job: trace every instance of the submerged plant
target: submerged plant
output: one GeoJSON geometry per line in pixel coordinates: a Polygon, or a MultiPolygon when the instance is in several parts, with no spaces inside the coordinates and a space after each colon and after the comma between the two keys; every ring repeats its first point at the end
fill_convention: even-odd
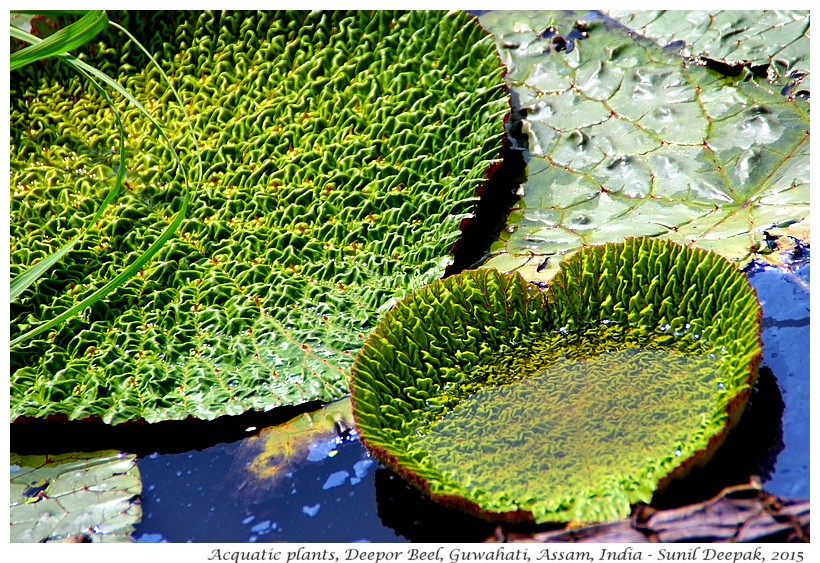
{"type": "Polygon", "coordinates": [[[55,267],[11,304],[12,338],[80,307],[82,314],[24,341],[17,340],[11,351],[11,417],[99,418],[111,424],[140,418],[150,421],[193,417],[207,418],[344,395],[352,358],[385,309],[409,291],[441,276],[463,219],[469,215],[488,166],[498,160],[508,104],[492,40],[469,15],[435,12],[172,13],[142,13],[128,24],[135,38],[145,44],[179,93],[182,107],[172,103],[159,73],[129,40],[105,33],[82,55],[119,80],[162,124],[184,167],[202,162],[203,183],[192,196],[168,168],[172,152],[158,144],[148,120],[135,109],[118,104],[128,142],[118,146],[112,117],[102,96],[58,69],[48,77],[31,66],[15,71],[11,101],[11,275],[16,275],[80,232],[85,219],[95,223],[55,267]],[[136,274],[101,301],[84,301],[159,239],[178,220],[178,232],[136,274]],[[108,178],[123,175],[126,188],[100,219],[92,214],[108,178]],[[128,166],[107,161],[112,149],[129,155],[128,166]]]}
{"type": "Polygon", "coordinates": [[[744,275],[723,257],[662,240],[632,239],[584,249],[565,262],[544,293],[514,274],[509,276],[490,269],[469,271],[434,283],[412,294],[390,311],[365,343],[354,364],[351,387],[355,421],[362,441],[378,458],[434,499],[493,519],[548,521],[602,521],[626,517],[633,503],[650,501],[656,491],[712,456],[739,419],[756,378],[760,354],[760,306],[744,275]]]}

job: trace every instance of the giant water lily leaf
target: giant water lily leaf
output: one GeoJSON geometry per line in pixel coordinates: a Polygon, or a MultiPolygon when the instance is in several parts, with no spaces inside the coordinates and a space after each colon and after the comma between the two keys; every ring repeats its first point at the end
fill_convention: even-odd
{"type": "Polygon", "coordinates": [[[486,266],[519,271],[528,279],[546,281],[556,272],[560,261],[583,246],[623,240],[627,236],[659,237],[717,252],[742,266],[755,257],[779,263],[790,240],[783,234],[808,238],[809,210],[809,117],[807,101],[781,95],[778,85],[723,75],[627,30],[601,18],[580,23],[563,13],[501,13],[482,15],[482,23],[496,35],[500,53],[509,70],[506,79],[524,115],[522,125],[531,158],[522,197],[486,266]],[[777,248],[772,252],[770,241],[777,236],[777,248]]]}
{"type": "Polygon", "coordinates": [[[744,274],[720,255],[657,239],[630,239],[583,249],[564,262],[545,293],[519,276],[486,269],[465,272],[434,283],[412,294],[387,314],[356,357],[351,384],[354,419],[361,439],[376,457],[434,499],[488,518],[515,521],[606,521],[627,517],[634,503],[647,502],[672,479],[685,475],[693,466],[707,462],[739,420],[756,379],[761,353],[759,301],[744,274]]]}
{"type": "Polygon", "coordinates": [[[679,49],[682,54],[693,57],[705,57],[733,65],[747,63],[756,66],[761,65],[760,73],[765,79],[782,83],[792,80],[799,80],[799,84],[790,89],[809,89],[809,40],[810,20],[809,11],[774,10],[681,11],[638,11],[612,10],[606,14],[629,28],[666,46],[679,49]]]}
{"type": "MultiPolygon", "coordinates": [[[[171,77],[192,119],[196,145],[186,133],[184,115],[143,55],[117,35],[106,35],[85,57],[119,79],[161,122],[190,170],[201,157],[205,184],[195,193],[183,224],[149,265],[117,291],[50,333],[36,337],[12,348],[11,417],[98,417],[107,422],[213,417],[317,399],[330,401],[347,393],[347,370],[366,335],[396,298],[442,275],[462,220],[470,214],[486,168],[498,159],[508,103],[493,39],[466,13],[323,12],[139,14],[129,25],[171,77]]],[[[11,270],[13,276],[79,232],[113,171],[108,164],[115,137],[112,116],[101,98],[59,67],[49,74],[32,65],[14,75],[11,117],[11,270]]],[[[53,271],[11,305],[13,337],[72,307],[118,272],[157,238],[183,201],[183,188],[174,176],[169,152],[159,144],[146,119],[135,108],[121,107],[129,136],[127,188],[96,228],[53,271]]]]}
{"type": "Polygon", "coordinates": [[[138,499],[142,489],[139,472],[133,455],[112,451],[42,456],[11,454],[10,532],[12,542],[76,541],[109,542],[129,541],[134,527],[142,518],[142,510],[138,499]]]}

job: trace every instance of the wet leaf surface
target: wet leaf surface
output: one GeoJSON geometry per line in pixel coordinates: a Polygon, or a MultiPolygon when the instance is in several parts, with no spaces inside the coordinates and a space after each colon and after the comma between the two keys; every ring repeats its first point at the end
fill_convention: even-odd
{"type": "Polygon", "coordinates": [[[10,504],[11,542],[81,541],[86,542],[128,542],[134,526],[142,518],[142,509],[138,498],[142,490],[139,471],[135,462],[135,456],[113,451],[77,453],[48,456],[22,456],[11,453],[11,485],[10,504]]]}
{"type": "Polygon", "coordinates": [[[652,238],[631,238],[621,243],[585,248],[565,261],[545,292],[520,278],[489,269],[467,271],[433,283],[412,294],[392,309],[365,343],[352,368],[351,395],[359,436],[375,457],[437,501],[498,522],[590,522],[616,520],[627,516],[636,502],[648,502],[670,482],[711,459],[740,419],[756,379],[761,354],[760,305],[744,274],[720,255],[652,238]]]}
{"type": "MultiPolygon", "coordinates": [[[[369,460],[358,442],[350,436],[337,446],[338,455],[329,455],[323,461],[304,464],[285,477],[295,486],[277,490],[288,492],[280,498],[270,497],[268,504],[260,504],[247,487],[236,493],[236,473],[225,483],[240,454],[238,443],[216,445],[182,454],[158,454],[139,460],[147,483],[146,502],[150,503],[151,517],[137,527],[139,541],[213,541],[263,541],[270,540],[301,541],[323,541],[337,536],[345,541],[368,539],[372,541],[395,541],[407,538],[422,541],[443,541],[480,539],[465,533],[464,529],[481,527],[482,522],[475,521],[458,530],[447,529],[459,514],[447,513],[437,520],[432,515],[439,507],[424,500],[385,469],[369,470],[364,477],[365,483],[352,484],[356,463],[369,460]],[[324,484],[337,482],[346,471],[346,484],[324,489],[324,484]],[[324,517],[320,525],[311,526],[304,523],[317,522],[324,517]],[[301,503],[303,494],[309,502],[301,503]]],[[[792,277],[770,270],[754,273],[750,277],[764,302],[764,365],[771,366],[786,404],[781,428],[779,420],[771,421],[767,430],[782,436],[782,443],[771,446],[777,460],[773,471],[762,470],[765,488],[792,498],[809,498],[808,452],[809,373],[807,356],[809,326],[808,292],[792,277]],[[791,313],[782,316],[778,311],[781,307],[791,313]]],[[[733,450],[724,464],[736,468],[737,456],[749,455],[749,448],[741,446],[733,450]]],[[[529,42],[533,27],[524,24],[519,29],[522,42],[529,42]]],[[[724,477],[707,474],[698,478],[716,485],[724,477]]],[[[808,265],[798,275],[808,282],[808,265]]],[[[764,434],[754,434],[746,439],[750,444],[764,434]]],[[[755,402],[764,405],[769,402],[768,394],[755,402]]],[[[684,504],[697,497],[693,494],[684,495],[684,504]]],[[[801,238],[808,240],[807,223],[801,238]]],[[[742,482],[732,477],[726,484],[742,482]]],[[[179,451],[185,445],[176,445],[173,451],[179,451]]],[[[509,43],[517,39],[510,34],[509,43]]]]}
{"type": "Polygon", "coordinates": [[[491,12],[481,16],[482,23],[495,34],[515,105],[522,110],[522,128],[529,157],[528,179],[521,189],[522,197],[486,266],[506,271],[517,270],[531,281],[547,281],[557,270],[559,262],[583,246],[619,241],[629,236],[659,237],[717,252],[742,266],[754,259],[780,264],[789,257],[784,251],[795,245],[785,234],[807,239],[809,219],[809,105],[803,100],[791,100],[771,84],[727,76],[674,53],[592,13],[491,12]],[[555,44],[556,33],[568,38],[584,16],[584,36],[559,49],[555,44]],[[767,237],[778,238],[776,251],[767,242],[767,237]]]}

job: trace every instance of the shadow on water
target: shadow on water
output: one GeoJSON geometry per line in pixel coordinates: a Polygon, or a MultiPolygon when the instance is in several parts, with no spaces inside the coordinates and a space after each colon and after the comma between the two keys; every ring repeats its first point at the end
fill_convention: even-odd
{"type": "Polygon", "coordinates": [[[296,406],[285,406],[266,412],[249,412],[235,416],[223,416],[210,421],[191,418],[185,420],[167,421],[150,424],[140,421],[111,426],[96,420],[65,421],[30,419],[11,425],[10,440],[11,451],[22,455],[49,454],[110,449],[117,449],[141,456],[158,452],[169,454],[205,449],[220,443],[231,443],[249,437],[255,431],[250,429],[263,428],[283,423],[302,413],[312,412],[322,405],[319,401],[296,406]]]}
{"type": "Polygon", "coordinates": [[[495,525],[477,518],[429,501],[402,479],[387,469],[381,468],[375,472],[375,484],[378,513],[383,524],[402,537],[415,542],[433,542],[437,543],[458,541],[465,542],[481,541],[492,536],[495,525]]]}

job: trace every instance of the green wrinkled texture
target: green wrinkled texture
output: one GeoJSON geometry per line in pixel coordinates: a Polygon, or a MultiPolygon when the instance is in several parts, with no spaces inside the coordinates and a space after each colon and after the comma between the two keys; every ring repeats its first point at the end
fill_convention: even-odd
{"type": "Polygon", "coordinates": [[[517,519],[516,511],[527,512],[534,521],[604,521],[624,518],[636,502],[650,502],[654,492],[671,478],[683,476],[694,465],[706,463],[738,421],[755,380],[761,352],[760,329],[761,307],[744,274],[716,253],[687,248],[663,239],[634,239],[583,249],[562,263],[548,290],[541,292],[516,273],[504,274],[492,269],[471,270],[431,284],[406,298],[387,314],[355,359],[351,387],[354,416],[361,439],[377,458],[440,501],[500,519],[517,519]]]}
{"type": "Polygon", "coordinates": [[[431,465],[443,475],[466,488],[481,504],[513,510],[525,506],[538,518],[553,519],[553,513],[566,512],[573,520],[588,521],[619,519],[629,514],[631,502],[650,502],[658,478],[672,469],[683,452],[693,453],[687,442],[702,445],[703,421],[718,405],[720,362],[705,355],[687,355],[661,348],[616,347],[612,335],[602,334],[602,342],[584,338],[546,338],[491,365],[478,367],[471,375],[471,381],[481,377],[514,372],[520,380],[501,386],[483,386],[460,402],[414,441],[413,450],[428,453],[431,465]]]}
{"type": "Polygon", "coordinates": [[[790,74],[794,72],[807,73],[799,88],[809,90],[810,42],[810,16],[808,11],[784,10],[666,11],[645,11],[609,10],[607,14],[627,27],[664,45],[679,41],[685,42],[680,51],[682,55],[698,57],[702,56],[732,64],[747,62],[757,65],[770,65],[765,79],[783,84],[791,79],[790,74]]]}
{"type": "Polygon", "coordinates": [[[138,498],[143,489],[134,455],[110,451],[42,456],[36,455],[23,456],[11,453],[10,538],[12,542],[42,542],[65,541],[80,534],[92,542],[129,542],[135,525],[142,519],[142,511],[138,498]]]}
{"type": "MultiPolygon", "coordinates": [[[[492,39],[467,14],[333,12],[321,13],[174,13],[133,15],[125,23],[161,63],[180,94],[199,137],[195,148],[185,134],[184,115],[139,50],[116,34],[104,35],[85,58],[122,82],[160,121],[190,170],[196,168],[196,148],[204,163],[204,180],[178,233],[136,277],[59,329],[12,349],[11,417],[64,415],[73,420],[96,416],[107,422],[213,417],[317,399],[330,401],[347,393],[347,371],[361,343],[393,301],[442,275],[462,219],[469,216],[486,168],[498,158],[508,104],[492,39]]],[[[11,271],[12,277],[76,235],[92,214],[114,172],[114,121],[102,99],[60,66],[45,74],[32,65],[13,76],[11,123],[11,271]]],[[[42,279],[11,305],[12,337],[56,315],[100,287],[156,239],[182,202],[182,186],[175,178],[170,156],[141,114],[123,102],[120,108],[129,138],[127,187],[96,228],[42,279]]]]}
{"type": "MultiPolygon", "coordinates": [[[[628,35],[629,29],[588,20],[588,38],[575,41],[572,51],[549,51],[549,41],[538,36],[552,22],[559,33],[568,35],[580,13],[491,12],[482,16],[482,23],[495,34],[502,59],[509,69],[506,79],[525,114],[522,124],[532,158],[528,164],[528,178],[521,191],[523,196],[510,216],[507,229],[493,246],[491,259],[484,265],[506,271],[517,270],[529,280],[546,281],[557,272],[559,262],[583,246],[620,241],[629,236],[657,237],[717,252],[741,266],[755,258],[780,265],[788,257],[780,251],[793,245],[784,234],[807,240],[809,221],[809,103],[781,95],[780,86],[750,79],[748,73],[732,79],[686,59],[654,42],[628,35]],[[776,251],[767,248],[764,231],[779,237],[776,251]]],[[[794,58],[794,65],[807,61],[808,51],[794,58]]]]}

